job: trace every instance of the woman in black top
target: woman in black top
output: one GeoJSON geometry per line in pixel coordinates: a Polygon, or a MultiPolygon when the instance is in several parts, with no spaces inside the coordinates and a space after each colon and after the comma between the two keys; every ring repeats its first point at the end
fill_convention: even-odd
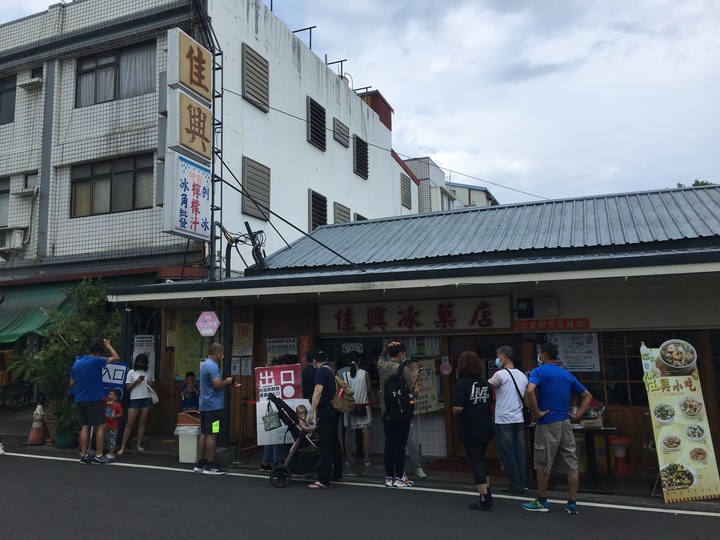
{"type": "Polygon", "coordinates": [[[488,471],[484,461],[484,456],[487,446],[493,437],[493,425],[492,410],[494,399],[492,389],[482,374],[483,370],[482,364],[477,354],[471,351],[465,351],[460,356],[458,366],[458,379],[453,393],[452,408],[453,415],[458,419],[460,439],[464,446],[472,464],[475,481],[481,500],[468,506],[472,509],[489,511],[492,507],[492,496],[490,491],[488,471]]]}

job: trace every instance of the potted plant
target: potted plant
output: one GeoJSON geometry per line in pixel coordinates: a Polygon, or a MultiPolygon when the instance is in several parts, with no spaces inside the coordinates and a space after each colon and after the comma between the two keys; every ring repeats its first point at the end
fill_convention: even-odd
{"type": "Polygon", "coordinates": [[[78,431],[80,427],[77,418],[77,413],[75,403],[66,398],[57,402],[50,408],[50,413],[55,417],[55,445],[59,448],[73,448],[77,446],[78,442],[78,431]]]}

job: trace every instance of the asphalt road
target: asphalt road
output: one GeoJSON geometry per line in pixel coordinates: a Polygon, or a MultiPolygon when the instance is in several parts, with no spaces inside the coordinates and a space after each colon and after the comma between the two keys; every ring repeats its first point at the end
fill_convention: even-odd
{"type": "Polygon", "coordinates": [[[181,469],[123,464],[106,465],[82,465],[71,459],[7,455],[0,457],[0,484],[3,496],[0,537],[6,540],[48,538],[120,538],[187,539],[198,538],[339,539],[420,539],[517,538],[590,539],[613,538],[690,539],[715,537],[720,521],[720,508],[718,513],[581,504],[579,516],[566,515],[559,501],[548,514],[529,513],[519,508],[524,499],[498,494],[492,513],[468,510],[467,506],[476,496],[459,490],[415,488],[405,489],[385,488],[377,484],[346,482],[321,491],[306,490],[307,482],[294,481],[285,488],[274,488],[267,477],[251,474],[208,476],[181,469]]]}

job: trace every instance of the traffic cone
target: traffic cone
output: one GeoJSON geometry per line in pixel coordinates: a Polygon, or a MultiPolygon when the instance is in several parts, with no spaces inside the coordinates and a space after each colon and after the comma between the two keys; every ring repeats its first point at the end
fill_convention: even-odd
{"type": "Polygon", "coordinates": [[[44,418],[44,412],[42,406],[38,404],[33,414],[33,421],[30,433],[28,438],[27,445],[42,445],[46,444],[46,438],[44,418]]]}

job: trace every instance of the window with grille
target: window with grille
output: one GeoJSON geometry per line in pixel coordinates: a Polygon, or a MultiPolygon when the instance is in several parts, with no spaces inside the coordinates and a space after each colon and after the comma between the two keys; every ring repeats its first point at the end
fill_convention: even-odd
{"type": "Polygon", "coordinates": [[[0,79],[0,124],[5,124],[14,122],[15,105],[16,97],[16,76],[11,76],[0,79]]]}
{"type": "Polygon", "coordinates": [[[155,43],[145,45],[78,59],[76,75],[76,107],[83,107],[105,102],[155,92],[155,61],[156,47],[155,43]]]}
{"type": "Polygon", "coordinates": [[[269,110],[269,62],[245,43],[242,43],[242,94],[243,98],[258,108],[267,113],[269,110]]]}
{"type": "Polygon", "coordinates": [[[350,221],[351,213],[349,208],[339,203],[335,202],[334,205],[334,223],[345,223],[350,221]]]}
{"type": "Polygon", "coordinates": [[[412,203],[411,180],[406,174],[401,174],[401,202],[402,206],[408,209],[412,209],[412,203]]]}
{"type": "Polygon", "coordinates": [[[333,118],[333,138],[339,143],[348,149],[350,144],[350,139],[349,128],[341,122],[336,118],[333,118]]]}
{"type": "Polygon", "coordinates": [[[354,139],[353,151],[354,157],[354,173],[365,179],[368,179],[369,167],[368,144],[362,139],[355,134],[354,139]]]}
{"type": "Polygon", "coordinates": [[[265,220],[269,220],[270,196],[270,168],[255,161],[247,157],[243,157],[243,184],[242,213],[265,220]]]}
{"type": "Polygon", "coordinates": [[[326,151],[326,115],[325,108],[308,96],[307,99],[307,140],[312,144],[322,151],[326,151]]]}
{"type": "MultiPolygon", "coordinates": [[[[7,227],[9,222],[9,211],[10,189],[10,178],[0,178],[0,227],[7,227]]],[[[4,232],[0,232],[0,234],[4,234],[4,232]]]]}
{"type": "Polygon", "coordinates": [[[327,198],[324,196],[312,190],[309,190],[309,228],[310,232],[314,231],[319,226],[327,224],[327,198]]]}
{"type": "Polygon", "coordinates": [[[137,155],[73,166],[71,172],[72,193],[71,198],[71,218],[151,208],[153,204],[153,153],[137,155]]]}

